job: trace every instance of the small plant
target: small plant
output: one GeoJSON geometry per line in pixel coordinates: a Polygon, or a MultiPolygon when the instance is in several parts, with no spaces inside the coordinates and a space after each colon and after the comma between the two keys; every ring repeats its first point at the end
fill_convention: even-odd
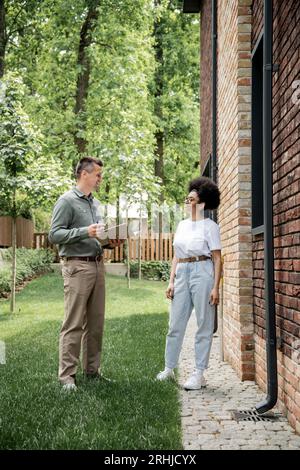
{"type": "MultiPolygon", "coordinates": [[[[143,279],[154,280],[166,281],[170,278],[170,273],[171,263],[167,261],[142,261],[141,265],[142,275],[143,279]]],[[[138,278],[138,261],[130,261],[130,272],[132,278],[138,278]]]]}

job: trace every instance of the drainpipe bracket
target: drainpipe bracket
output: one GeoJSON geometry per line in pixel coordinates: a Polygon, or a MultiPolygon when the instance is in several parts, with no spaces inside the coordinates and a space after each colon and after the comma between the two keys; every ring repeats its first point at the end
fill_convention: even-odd
{"type": "Polygon", "coordinates": [[[264,69],[268,71],[272,71],[273,69],[273,64],[266,64],[264,67],[264,69]]]}
{"type": "Polygon", "coordinates": [[[266,64],[264,67],[265,70],[267,71],[271,71],[275,72],[279,71],[279,65],[278,63],[276,64],[266,64]]]}

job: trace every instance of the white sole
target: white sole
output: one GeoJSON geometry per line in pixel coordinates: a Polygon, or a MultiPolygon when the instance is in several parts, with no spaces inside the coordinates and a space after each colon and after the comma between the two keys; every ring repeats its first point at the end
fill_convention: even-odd
{"type": "Polygon", "coordinates": [[[202,386],[199,387],[185,387],[187,386],[183,385],[183,388],[188,391],[189,390],[200,390],[202,388],[206,388],[207,386],[206,382],[200,385],[202,386]]]}

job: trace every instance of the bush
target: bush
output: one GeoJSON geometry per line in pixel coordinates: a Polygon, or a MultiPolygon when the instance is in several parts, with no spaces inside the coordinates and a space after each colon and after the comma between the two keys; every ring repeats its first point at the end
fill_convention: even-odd
{"type": "MultiPolygon", "coordinates": [[[[142,261],[141,264],[142,278],[150,280],[158,280],[165,281],[169,280],[170,275],[171,263],[167,261],[142,261]]],[[[138,261],[130,261],[130,273],[132,278],[138,278],[138,261]]]]}
{"type": "MultiPolygon", "coordinates": [[[[17,263],[16,282],[18,286],[24,281],[30,279],[35,275],[51,271],[51,264],[54,260],[54,256],[55,256],[51,250],[47,250],[41,249],[37,250],[21,248],[17,250],[17,263]]],[[[6,266],[0,270],[0,297],[11,291],[11,267],[6,266]]],[[[12,250],[10,249],[1,250],[1,256],[4,261],[12,261],[12,250]]]]}

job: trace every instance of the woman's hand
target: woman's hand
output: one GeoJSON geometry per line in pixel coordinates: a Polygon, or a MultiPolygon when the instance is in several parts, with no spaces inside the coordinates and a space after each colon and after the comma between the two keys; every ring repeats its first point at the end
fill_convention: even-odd
{"type": "Polygon", "coordinates": [[[219,303],[219,290],[217,288],[213,288],[210,294],[210,302],[209,300],[210,305],[218,305],[219,303]]]}
{"type": "Polygon", "coordinates": [[[174,283],[170,282],[166,291],[166,296],[167,298],[172,300],[174,296],[174,283]]]}

